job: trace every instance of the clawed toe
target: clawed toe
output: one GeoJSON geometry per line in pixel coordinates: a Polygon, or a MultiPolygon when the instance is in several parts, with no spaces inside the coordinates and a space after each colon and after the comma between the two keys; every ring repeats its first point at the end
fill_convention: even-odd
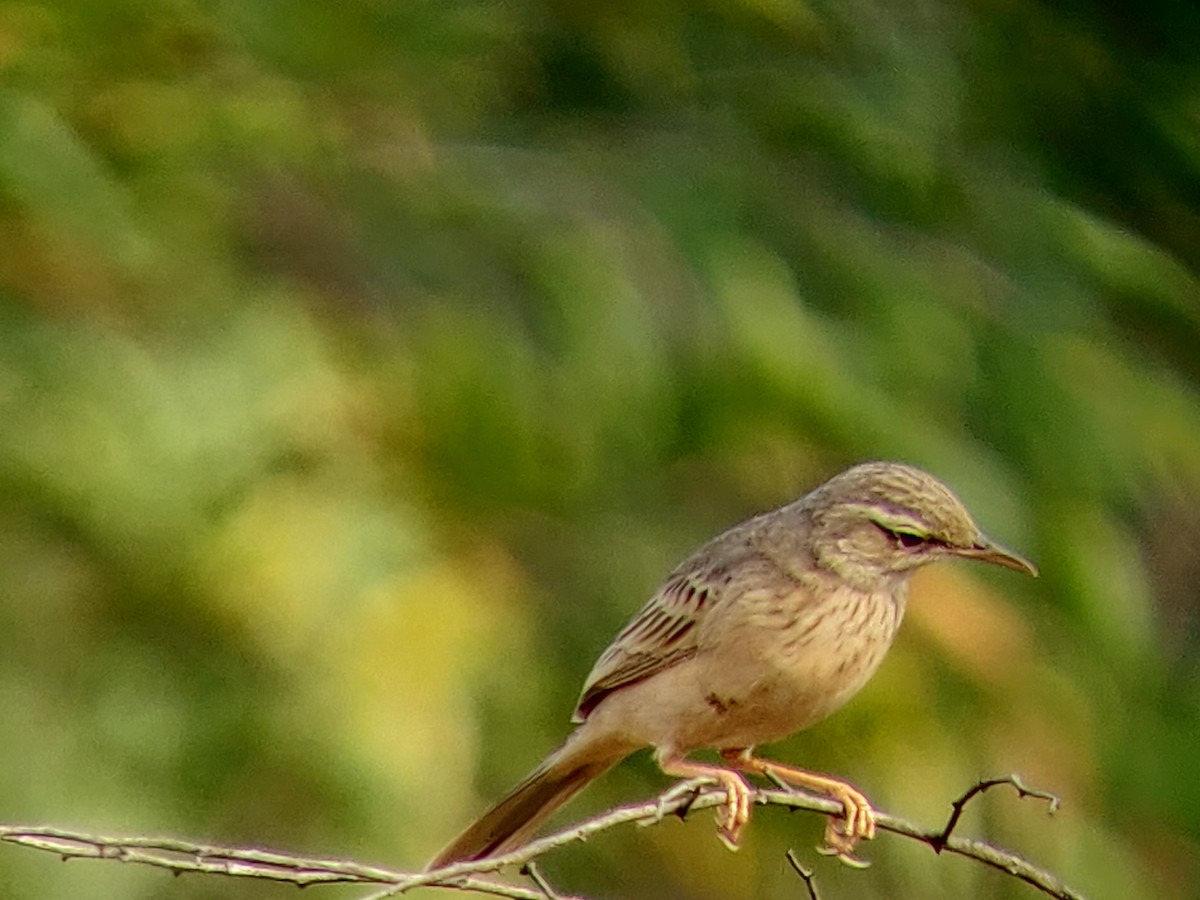
{"type": "Polygon", "coordinates": [[[849,823],[848,819],[838,818],[832,818],[828,820],[822,845],[816,848],[821,855],[834,856],[845,865],[855,868],[867,868],[871,863],[856,856],[855,851],[860,840],[867,836],[861,833],[850,832],[848,828],[849,823]]]}
{"type": "Polygon", "coordinates": [[[854,852],[860,840],[871,840],[876,834],[876,818],[874,810],[864,795],[848,785],[840,785],[841,789],[831,792],[843,805],[843,817],[831,818],[828,822],[822,847],[818,848],[822,854],[835,856],[846,865],[858,868],[866,868],[870,863],[857,857],[854,852]]]}
{"type": "Polygon", "coordinates": [[[854,789],[845,786],[846,790],[836,797],[843,803],[845,824],[841,831],[848,836],[864,839],[873,839],[876,832],[876,821],[874,811],[866,797],[854,789]]]}
{"type": "Polygon", "coordinates": [[[712,782],[725,791],[725,799],[717,810],[718,838],[731,850],[738,849],[742,832],[750,818],[751,794],[749,784],[738,772],[725,768],[668,756],[659,760],[663,772],[691,779],[676,786],[661,796],[658,805],[658,819],[662,819],[667,804],[697,790],[700,785],[712,782]]]}
{"type": "Polygon", "coordinates": [[[741,834],[750,817],[750,791],[745,781],[733,773],[729,773],[729,777],[720,779],[726,791],[726,800],[718,814],[718,837],[727,848],[735,851],[739,849],[741,834]]]}

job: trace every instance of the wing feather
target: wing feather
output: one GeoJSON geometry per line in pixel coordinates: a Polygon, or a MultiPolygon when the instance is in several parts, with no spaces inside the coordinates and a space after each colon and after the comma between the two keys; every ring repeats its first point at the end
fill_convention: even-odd
{"type": "Polygon", "coordinates": [[[573,719],[581,723],[603,698],[620,687],[648,677],[693,656],[697,650],[698,624],[706,612],[717,600],[729,581],[724,569],[681,568],[677,570],[620,633],[598,660],[587,679],[573,719]]]}

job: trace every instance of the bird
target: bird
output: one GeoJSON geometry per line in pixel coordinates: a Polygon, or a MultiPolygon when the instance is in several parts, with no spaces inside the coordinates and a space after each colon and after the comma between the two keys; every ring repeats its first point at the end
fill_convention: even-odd
{"type": "Polygon", "coordinates": [[[828,819],[821,851],[856,866],[865,864],[854,855],[859,842],[875,836],[875,813],[869,800],[847,781],[758,757],[754,748],[810,727],[844,705],[874,674],[892,643],[904,615],[911,576],[925,565],[952,558],[978,560],[1037,576],[1034,564],[983,535],[961,500],[936,477],[905,463],[863,462],[837,474],[794,502],[731,527],[679,564],[597,660],[585,683],[572,719],[576,729],[530,775],[466,829],[431,861],[427,870],[502,855],[524,845],[549,815],[636,750],[651,746],[661,772],[681,779],[707,779],[726,793],[718,814],[718,837],[735,850],[750,816],[751,790],[747,775],[768,777],[830,797],[843,808],[828,819]],[[716,749],[721,765],[687,758],[699,749],[716,749]]]}

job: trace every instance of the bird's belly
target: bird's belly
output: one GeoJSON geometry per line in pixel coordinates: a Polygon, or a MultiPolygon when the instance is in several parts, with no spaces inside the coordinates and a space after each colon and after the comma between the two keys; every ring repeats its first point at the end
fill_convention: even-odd
{"type": "Polygon", "coordinates": [[[815,668],[789,672],[749,685],[724,685],[717,681],[704,695],[705,710],[692,724],[689,743],[696,746],[741,747],[779,740],[819,722],[845,704],[866,682],[877,666],[876,662],[839,674],[815,668]]]}

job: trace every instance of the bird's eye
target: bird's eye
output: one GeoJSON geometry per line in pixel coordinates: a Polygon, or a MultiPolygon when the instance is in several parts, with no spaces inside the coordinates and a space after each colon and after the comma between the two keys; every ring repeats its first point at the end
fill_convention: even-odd
{"type": "Polygon", "coordinates": [[[886,526],[877,522],[876,525],[891,538],[892,538],[901,549],[913,549],[932,542],[932,538],[928,535],[916,531],[900,528],[886,526]]]}

